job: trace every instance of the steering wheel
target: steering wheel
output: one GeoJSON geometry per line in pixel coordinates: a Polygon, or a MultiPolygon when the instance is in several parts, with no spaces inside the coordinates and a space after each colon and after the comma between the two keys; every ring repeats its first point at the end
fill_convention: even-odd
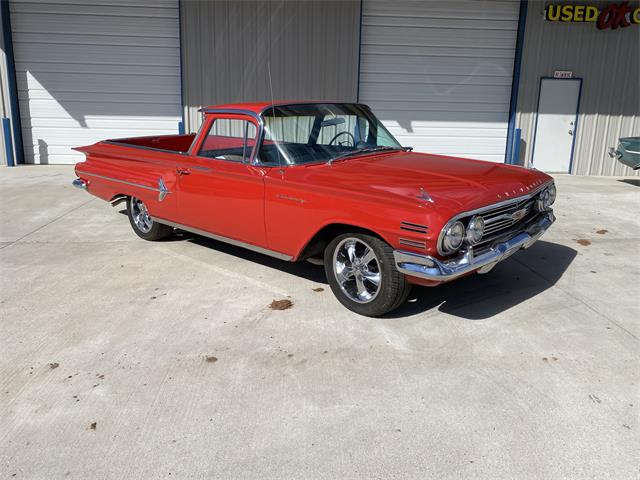
{"type": "Polygon", "coordinates": [[[351,137],[351,140],[353,144],[352,146],[354,146],[356,145],[356,141],[354,135],[347,131],[343,131],[338,133],[329,141],[328,145],[332,145],[335,140],[340,136],[345,134],[351,137]]]}

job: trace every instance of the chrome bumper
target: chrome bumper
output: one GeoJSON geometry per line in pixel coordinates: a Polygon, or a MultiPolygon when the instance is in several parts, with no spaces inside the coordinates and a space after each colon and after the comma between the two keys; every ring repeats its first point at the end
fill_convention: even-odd
{"type": "Polygon", "coordinates": [[[79,178],[76,178],[72,183],[73,186],[80,189],[85,189],[86,191],[87,186],[86,182],[79,178]]]}
{"type": "Polygon", "coordinates": [[[539,215],[539,217],[526,227],[525,231],[517,234],[509,240],[495,245],[488,251],[475,257],[471,249],[453,260],[440,260],[431,256],[410,252],[395,250],[394,255],[397,269],[403,274],[423,279],[443,282],[449,281],[472,272],[487,273],[498,263],[522,248],[527,248],[537,241],[540,237],[551,225],[555,220],[554,213],[550,211],[539,215]]]}

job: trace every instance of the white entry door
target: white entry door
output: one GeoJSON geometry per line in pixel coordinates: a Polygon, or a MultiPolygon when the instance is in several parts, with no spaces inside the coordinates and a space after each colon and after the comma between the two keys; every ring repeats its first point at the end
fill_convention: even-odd
{"type": "Polygon", "coordinates": [[[539,170],[549,172],[566,173],[570,172],[574,141],[576,133],[578,105],[582,79],[550,79],[541,80],[533,156],[533,166],[539,170]]]}

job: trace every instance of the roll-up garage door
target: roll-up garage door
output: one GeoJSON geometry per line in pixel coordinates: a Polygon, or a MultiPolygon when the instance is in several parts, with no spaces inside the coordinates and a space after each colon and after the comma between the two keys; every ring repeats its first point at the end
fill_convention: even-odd
{"type": "Polygon", "coordinates": [[[25,162],[30,163],[70,164],[83,160],[83,155],[71,150],[73,146],[90,144],[102,139],[157,134],[176,134],[181,116],[179,22],[178,0],[110,0],[106,2],[89,2],[76,0],[54,1],[12,1],[10,7],[19,101],[24,144],[25,162]]]}
{"type": "Polygon", "coordinates": [[[519,10],[519,1],[502,0],[496,1],[477,0],[455,1],[399,1],[387,2],[364,0],[363,5],[359,101],[368,104],[396,137],[405,145],[413,147],[418,151],[503,162],[505,158],[506,139],[519,10]]]}

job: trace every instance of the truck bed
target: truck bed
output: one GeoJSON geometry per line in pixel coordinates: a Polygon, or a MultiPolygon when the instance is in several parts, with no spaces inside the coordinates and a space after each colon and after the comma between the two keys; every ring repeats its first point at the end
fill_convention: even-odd
{"type": "Polygon", "coordinates": [[[131,147],[160,150],[177,153],[187,152],[196,136],[193,132],[192,134],[156,136],[136,137],[107,140],[105,142],[131,147]]]}

